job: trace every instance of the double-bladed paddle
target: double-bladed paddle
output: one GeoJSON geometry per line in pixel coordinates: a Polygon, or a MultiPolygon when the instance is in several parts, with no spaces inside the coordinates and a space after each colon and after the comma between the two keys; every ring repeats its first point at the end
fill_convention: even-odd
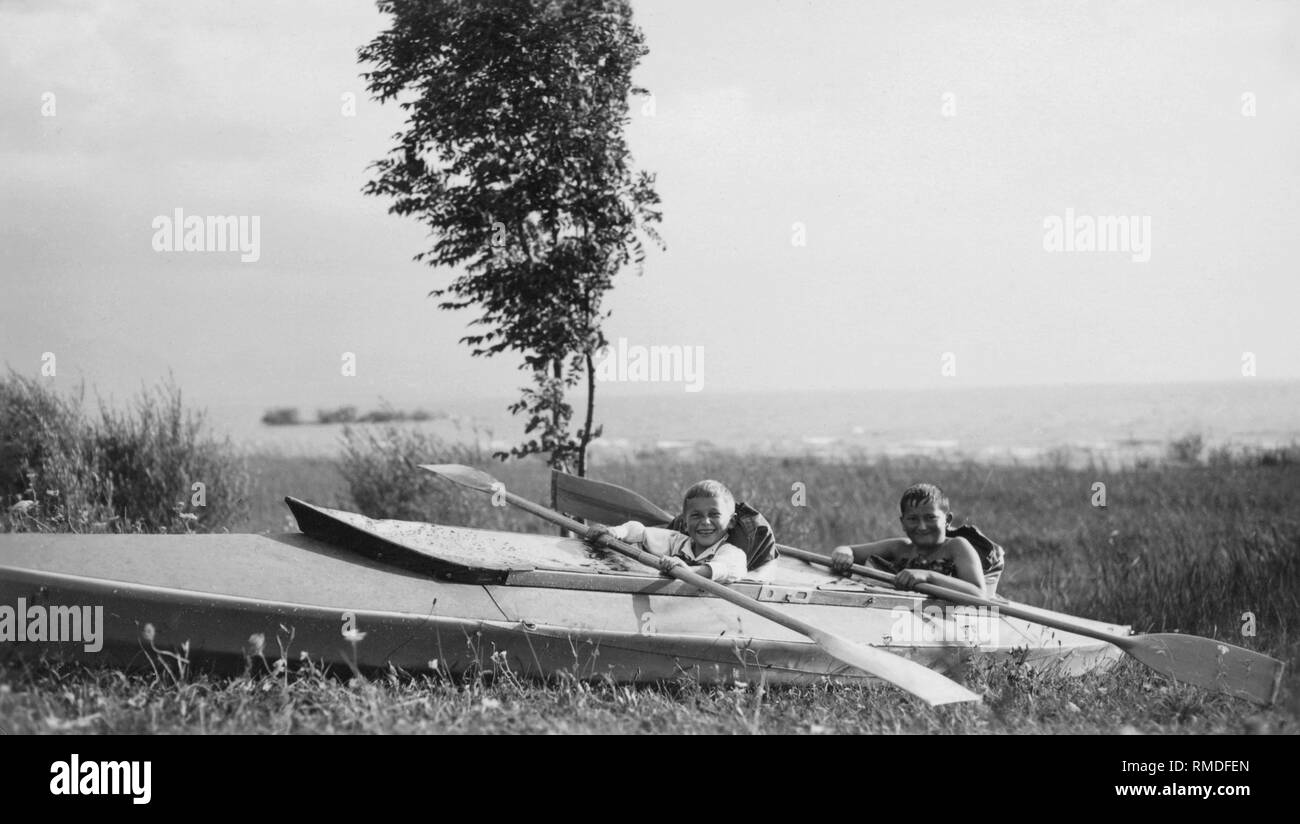
{"type": "MultiPolygon", "coordinates": [[[[770,605],[760,602],[691,571],[683,564],[664,569],[666,574],[764,617],[771,621],[808,637],[829,655],[868,674],[881,678],[917,696],[931,705],[980,700],[980,696],[940,674],[921,665],[891,653],[859,644],[795,618],[770,605]]],[[[489,494],[502,496],[504,500],[517,507],[585,537],[588,527],[555,511],[515,495],[486,472],[462,465],[421,465],[422,468],[464,487],[489,494]]],[[[606,535],[602,545],[654,568],[660,568],[661,558],[606,535]]]]}
{"type": "MultiPolygon", "coordinates": [[[[914,586],[918,592],[958,604],[994,608],[1000,613],[1112,644],[1146,666],[1171,679],[1254,701],[1266,706],[1275,702],[1285,666],[1284,662],[1251,650],[1208,638],[1176,633],[1162,633],[1122,636],[1054,616],[1049,616],[1002,601],[974,596],[929,583],[914,586]]],[[[648,525],[661,525],[671,521],[672,515],[635,492],[616,485],[553,471],[552,479],[557,505],[576,515],[604,520],[636,520],[648,525]]],[[[804,561],[830,567],[830,559],[823,555],[779,544],[778,551],[804,561]]],[[[853,573],[893,585],[896,576],[862,565],[852,565],[853,573]]]]}

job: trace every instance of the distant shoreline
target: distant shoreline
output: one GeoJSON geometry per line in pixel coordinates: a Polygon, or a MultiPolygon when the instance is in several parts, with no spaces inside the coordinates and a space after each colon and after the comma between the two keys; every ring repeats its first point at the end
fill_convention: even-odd
{"type": "Polygon", "coordinates": [[[332,409],[318,409],[314,421],[301,420],[297,407],[276,407],[266,410],[261,419],[261,423],[267,426],[336,425],[364,423],[420,422],[448,418],[447,414],[442,412],[432,413],[422,408],[409,412],[386,407],[359,414],[356,406],[343,406],[332,409]]]}

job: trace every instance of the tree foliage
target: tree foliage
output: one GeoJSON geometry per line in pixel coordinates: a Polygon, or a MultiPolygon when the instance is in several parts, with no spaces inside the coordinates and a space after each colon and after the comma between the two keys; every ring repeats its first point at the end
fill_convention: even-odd
{"type": "Polygon", "coordinates": [[[646,93],[632,85],[631,72],[647,50],[627,2],[618,0],[380,0],[379,9],[392,17],[391,26],[358,53],[373,69],[364,75],[376,100],[397,100],[408,118],[389,155],[373,164],[376,175],[364,192],[392,198],[391,213],[416,217],[430,228],[434,243],[415,260],[458,269],[449,286],[431,291],[442,309],[478,309],[464,342],[476,357],[516,352],[532,379],[510,411],[528,413],[530,440],[499,457],[547,454],[553,466],[585,468],[585,448],[593,436],[594,356],[604,347],[602,299],[620,269],[644,259],[642,236],[660,242],[653,226],[660,218],[653,174],[634,171],[624,135],[630,95],[646,93]],[[586,377],[588,414],[576,436],[569,431],[574,411],[565,394],[586,377]]]}

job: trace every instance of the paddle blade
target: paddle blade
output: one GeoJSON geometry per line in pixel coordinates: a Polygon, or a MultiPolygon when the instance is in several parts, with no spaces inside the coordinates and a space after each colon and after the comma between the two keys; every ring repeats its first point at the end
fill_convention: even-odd
{"type": "Polygon", "coordinates": [[[1281,661],[1251,650],[1207,638],[1171,633],[1160,633],[1134,636],[1125,639],[1124,648],[1138,660],[1169,678],[1253,701],[1266,706],[1272,704],[1276,698],[1285,664],[1281,661]]]}
{"type": "Polygon", "coordinates": [[[493,492],[497,490],[498,481],[486,472],[463,465],[453,464],[442,464],[436,465],[426,464],[419,467],[462,486],[484,492],[493,492]]]}
{"type": "Polygon", "coordinates": [[[552,470],[552,484],[556,508],[576,516],[606,524],[619,524],[631,520],[650,526],[659,526],[669,523],[673,516],[636,493],[619,486],[552,470]]]}
{"type": "Polygon", "coordinates": [[[894,684],[904,690],[918,696],[932,706],[958,702],[979,701],[982,697],[943,675],[922,665],[890,652],[855,643],[828,632],[814,631],[808,635],[831,655],[868,673],[894,684]]]}

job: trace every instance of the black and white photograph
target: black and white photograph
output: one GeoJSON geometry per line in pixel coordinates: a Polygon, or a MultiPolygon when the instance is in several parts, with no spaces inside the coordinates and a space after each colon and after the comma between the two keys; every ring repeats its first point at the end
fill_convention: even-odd
{"type": "MultiPolygon", "coordinates": [[[[631,0],[363,0],[320,3],[0,0],[0,736],[397,735],[889,735],[1178,737],[1201,748],[1106,764],[1089,797],[1183,795],[1232,809],[1264,765],[1207,737],[1296,733],[1300,606],[1300,6],[1290,2],[631,0]]],[[[146,806],[165,763],[96,761],[89,744],[39,766],[44,797],[119,795],[146,806]]]]}

